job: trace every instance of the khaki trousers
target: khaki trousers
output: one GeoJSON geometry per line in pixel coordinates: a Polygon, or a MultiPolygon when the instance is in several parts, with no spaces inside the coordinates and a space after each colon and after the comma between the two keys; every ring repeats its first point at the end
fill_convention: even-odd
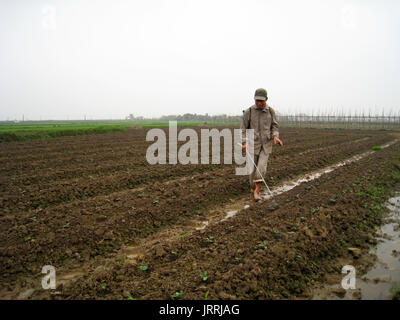
{"type": "MultiPolygon", "coordinates": [[[[272,151],[272,146],[273,142],[271,141],[262,146],[262,147],[259,154],[255,155],[254,156],[254,161],[258,168],[265,180],[265,176],[267,171],[267,167],[269,156],[272,151]]],[[[256,181],[257,182],[261,182],[263,181],[261,176],[257,169],[254,167],[252,172],[249,176],[250,187],[253,191],[254,190],[256,181]]]]}

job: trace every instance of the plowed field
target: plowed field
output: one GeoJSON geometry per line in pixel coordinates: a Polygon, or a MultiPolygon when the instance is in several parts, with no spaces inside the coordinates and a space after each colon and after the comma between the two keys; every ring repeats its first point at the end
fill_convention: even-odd
{"type": "Polygon", "coordinates": [[[149,165],[145,158],[147,146],[145,129],[131,129],[126,132],[19,142],[1,143],[0,151],[0,298],[73,299],[170,299],[176,292],[183,299],[201,299],[207,294],[210,299],[281,299],[302,295],[309,282],[316,281],[333,268],[329,261],[344,253],[349,246],[369,246],[371,238],[370,230],[380,222],[379,210],[373,210],[374,198],[364,196],[371,187],[388,189],[397,182],[400,171],[400,144],[394,135],[383,131],[284,129],[280,132],[285,147],[274,147],[268,165],[267,182],[272,189],[359,155],[363,156],[277,195],[278,209],[273,211],[267,209],[268,200],[258,203],[251,201],[247,176],[236,176],[234,165],[149,165]],[[41,286],[43,265],[53,265],[57,271],[57,290],[43,290],[41,286]],[[232,217],[225,217],[231,208],[236,210],[232,217]],[[372,146],[385,146],[381,150],[371,151],[372,146]]]}

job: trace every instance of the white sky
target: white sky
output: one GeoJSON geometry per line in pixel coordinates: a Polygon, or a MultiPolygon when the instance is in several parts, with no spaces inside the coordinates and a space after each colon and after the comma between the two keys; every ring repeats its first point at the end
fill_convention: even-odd
{"type": "Polygon", "coordinates": [[[398,113],[400,109],[400,35],[400,1],[364,1],[323,0],[319,1],[195,0],[95,0],[0,0],[0,120],[17,119],[52,119],[115,118],[122,118],[131,113],[137,116],[154,117],[167,114],[198,113],[221,114],[240,114],[243,109],[254,103],[253,96],[256,88],[263,87],[269,91],[269,102],[279,113],[352,111],[378,113],[398,113]]]}

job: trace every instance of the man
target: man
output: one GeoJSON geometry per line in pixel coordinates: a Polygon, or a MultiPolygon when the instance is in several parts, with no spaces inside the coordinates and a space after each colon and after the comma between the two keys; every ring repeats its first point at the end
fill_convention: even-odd
{"type": "MultiPolygon", "coordinates": [[[[279,138],[279,126],[277,121],[275,112],[266,102],[268,99],[267,92],[264,88],[260,88],[255,91],[255,104],[243,112],[242,125],[241,123],[243,150],[248,150],[248,142],[246,136],[246,129],[254,129],[254,152],[253,159],[263,177],[265,177],[269,155],[272,151],[272,144],[278,144],[283,147],[283,143],[279,138]]],[[[252,172],[249,177],[251,190],[254,192],[254,198],[256,201],[260,200],[260,191],[262,184],[262,178],[256,168],[253,168],[252,172]]]]}

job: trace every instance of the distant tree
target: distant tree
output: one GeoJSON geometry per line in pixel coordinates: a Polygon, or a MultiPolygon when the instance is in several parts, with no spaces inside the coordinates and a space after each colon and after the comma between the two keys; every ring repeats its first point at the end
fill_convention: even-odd
{"type": "Polygon", "coordinates": [[[128,120],[141,121],[145,120],[166,121],[186,121],[209,122],[238,122],[241,120],[241,116],[229,116],[225,114],[219,115],[214,115],[212,116],[207,113],[203,115],[197,114],[186,113],[182,115],[165,115],[158,118],[152,118],[152,119],[141,117],[135,117],[131,114],[125,118],[128,120]]]}

